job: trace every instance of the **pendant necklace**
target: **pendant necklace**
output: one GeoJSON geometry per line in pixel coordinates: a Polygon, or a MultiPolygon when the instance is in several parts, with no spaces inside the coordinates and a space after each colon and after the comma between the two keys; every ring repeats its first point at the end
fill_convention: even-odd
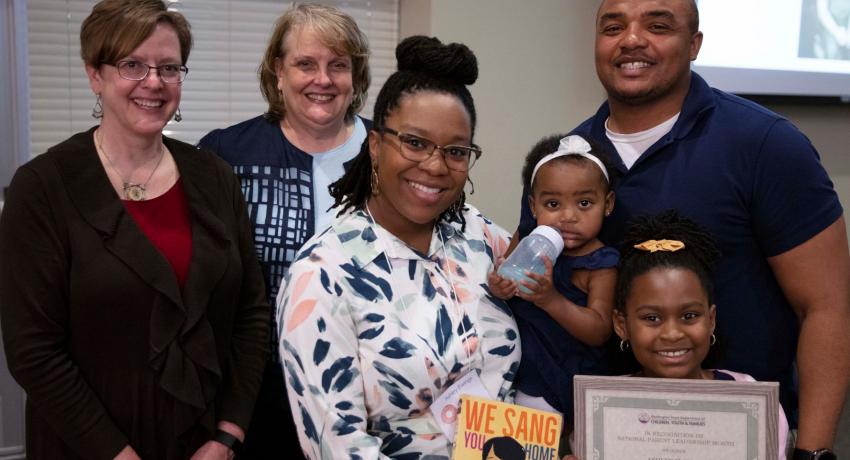
{"type": "Polygon", "coordinates": [[[146,180],[142,183],[133,183],[123,177],[103,147],[102,147],[99,129],[94,137],[96,149],[103,154],[106,159],[108,164],[118,176],[122,183],[124,199],[131,201],[142,201],[146,199],[146,188],[160,164],[164,156],[164,151],[163,144],[160,142],[160,154],[157,162],[146,180]]]}

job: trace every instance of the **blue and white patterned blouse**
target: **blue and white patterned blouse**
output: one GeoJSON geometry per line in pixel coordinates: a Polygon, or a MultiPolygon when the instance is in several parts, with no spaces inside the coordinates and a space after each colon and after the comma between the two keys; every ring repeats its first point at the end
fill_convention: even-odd
{"type": "Polygon", "coordinates": [[[520,343],[514,319],[505,302],[490,295],[486,279],[496,257],[505,253],[509,235],[470,206],[465,212],[466,232],[460,233],[460,224],[442,222],[436,226],[427,256],[416,251],[372,221],[364,211],[352,211],[336,219],[326,231],[306,242],[289,271],[284,288],[278,296],[281,358],[285,368],[288,393],[302,450],[311,459],[425,458],[449,459],[452,442],[442,434],[429,410],[430,403],[466,372],[476,369],[492,398],[506,399],[520,358],[520,343]]]}

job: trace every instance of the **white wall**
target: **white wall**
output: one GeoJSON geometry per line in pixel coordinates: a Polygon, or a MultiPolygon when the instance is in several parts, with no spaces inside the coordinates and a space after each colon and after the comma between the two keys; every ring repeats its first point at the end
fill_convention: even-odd
{"type": "Polygon", "coordinates": [[[0,71],[0,137],[3,141],[4,150],[0,151],[0,210],[4,199],[3,189],[8,185],[16,168],[29,158],[24,152],[28,152],[28,120],[16,116],[21,113],[20,104],[25,100],[20,96],[28,91],[26,64],[26,44],[15,40],[18,32],[26,29],[26,20],[24,0],[4,0],[0,5],[0,62],[4,64],[0,71]]]}
{"type": "MultiPolygon", "coordinates": [[[[0,70],[0,138],[2,145],[0,152],[0,211],[2,211],[4,198],[3,188],[7,186],[17,166],[24,163],[18,152],[25,151],[22,142],[26,128],[26,121],[18,118],[19,95],[25,82],[17,71],[20,67],[21,50],[14,47],[14,32],[25,25],[21,13],[23,0],[5,0],[0,5],[0,62],[3,66],[0,70]]],[[[25,397],[23,391],[13,379],[7,369],[6,357],[0,340],[0,460],[25,459],[24,446],[25,397]]]]}

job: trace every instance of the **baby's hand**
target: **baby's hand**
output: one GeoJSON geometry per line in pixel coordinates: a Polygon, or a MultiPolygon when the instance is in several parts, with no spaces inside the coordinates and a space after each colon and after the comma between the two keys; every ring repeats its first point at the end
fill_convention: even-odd
{"type": "Polygon", "coordinates": [[[553,266],[549,258],[544,256],[543,259],[545,270],[543,275],[529,272],[526,275],[533,281],[527,281],[523,280],[522,284],[528,292],[521,290],[517,293],[520,297],[535,304],[540,308],[544,309],[559,295],[554,288],[552,281],[553,266]]]}
{"type": "Polygon", "coordinates": [[[493,271],[488,276],[488,286],[493,295],[503,300],[507,300],[516,295],[517,289],[516,285],[512,280],[501,277],[497,272],[498,268],[504,260],[504,258],[498,258],[493,271]]]}

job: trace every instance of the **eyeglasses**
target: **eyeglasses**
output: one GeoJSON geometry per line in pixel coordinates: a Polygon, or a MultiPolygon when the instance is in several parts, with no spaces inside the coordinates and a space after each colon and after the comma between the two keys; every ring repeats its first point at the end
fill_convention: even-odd
{"type": "Polygon", "coordinates": [[[419,163],[423,162],[429,159],[435,151],[439,149],[442,152],[447,168],[458,171],[467,171],[471,169],[482,153],[481,148],[473,144],[469,146],[452,145],[440,146],[430,140],[414,135],[406,133],[401,133],[389,128],[384,127],[376,130],[378,132],[394,135],[400,139],[400,146],[399,150],[402,156],[407,160],[419,163]]]}
{"type": "Polygon", "coordinates": [[[118,71],[119,76],[127,80],[136,81],[144,80],[148,76],[151,69],[156,69],[158,76],[163,83],[172,84],[177,84],[183,82],[188,72],[187,66],[176,64],[165,64],[158,66],[151,66],[139,61],[131,60],[122,60],[114,64],[118,71]]]}

